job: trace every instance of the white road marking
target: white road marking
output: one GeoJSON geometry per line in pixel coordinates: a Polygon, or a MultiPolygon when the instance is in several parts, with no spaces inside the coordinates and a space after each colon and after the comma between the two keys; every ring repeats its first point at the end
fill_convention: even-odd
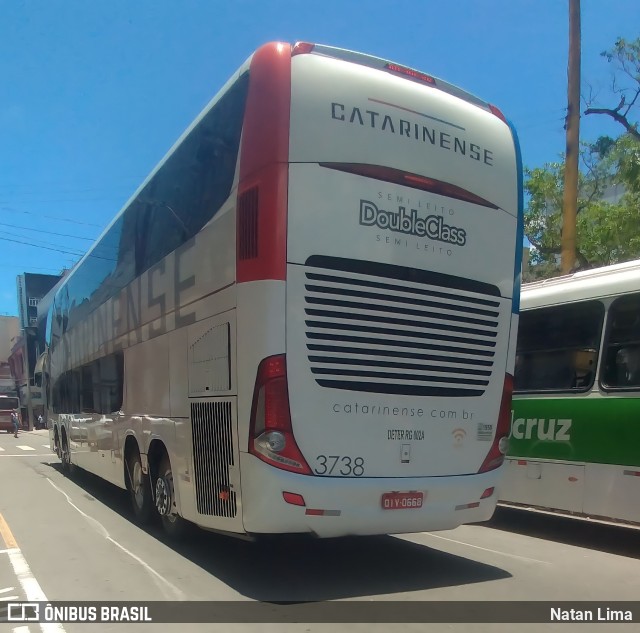
{"type": "Polygon", "coordinates": [[[46,448],[50,449],[50,445],[48,444],[43,444],[42,446],[46,448]]]}
{"type": "Polygon", "coordinates": [[[94,518],[84,512],[74,504],[68,494],[58,487],[51,479],[47,478],[47,481],[66,498],[67,502],[87,520],[94,528],[97,532],[143,566],[147,572],[151,575],[157,585],[164,594],[167,599],[174,600],[185,600],[185,594],[177,587],[167,580],[159,573],[139,557],[112,538],[102,524],[94,518]],[[168,588],[171,592],[166,592],[168,588]]]}
{"type": "MultiPolygon", "coordinates": [[[[25,558],[19,548],[10,548],[8,551],[9,558],[16,576],[29,602],[49,602],[36,579],[33,575],[25,558]]],[[[64,633],[64,629],[59,623],[40,623],[40,627],[43,633],[64,633]]]]}
{"type": "Polygon", "coordinates": [[[30,633],[29,628],[28,626],[20,626],[12,629],[12,633],[30,633]]]}
{"type": "Polygon", "coordinates": [[[428,536],[445,540],[450,542],[485,551],[517,559],[543,564],[551,565],[551,562],[539,560],[512,554],[491,549],[448,538],[431,533],[423,533],[428,536]]]}
{"type": "Polygon", "coordinates": [[[6,458],[11,457],[18,457],[22,458],[29,457],[55,457],[55,455],[50,453],[51,454],[33,454],[30,453],[26,454],[12,454],[0,455],[0,457],[6,458]]]}
{"type": "Polygon", "coordinates": [[[0,597],[0,602],[7,601],[15,601],[19,600],[19,596],[15,595],[11,596],[4,596],[0,597]]]}
{"type": "Polygon", "coordinates": [[[17,445],[17,449],[18,448],[24,451],[35,451],[36,449],[30,446],[24,445],[17,445]]]}
{"type": "Polygon", "coordinates": [[[5,449],[1,447],[0,448],[0,452],[6,451],[5,450],[5,449]]]}
{"type": "Polygon", "coordinates": [[[7,593],[11,591],[15,590],[15,587],[7,587],[9,588],[0,589],[0,594],[5,593],[7,593]]]}

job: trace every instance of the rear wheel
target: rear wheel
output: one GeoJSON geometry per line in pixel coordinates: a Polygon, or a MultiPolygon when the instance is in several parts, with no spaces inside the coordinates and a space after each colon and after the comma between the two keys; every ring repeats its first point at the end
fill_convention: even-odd
{"type": "Polygon", "coordinates": [[[60,457],[62,464],[62,470],[65,475],[70,476],[73,471],[73,465],[71,461],[70,452],[66,436],[64,433],[62,435],[60,453],[59,457],[60,457]]]}
{"type": "Polygon", "coordinates": [[[133,450],[126,460],[127,469],[128,485],[132,506],[136,521],[142,525],[148,523],[151,516],[151,511],[153,506],[151,494],[150,479],[143,471],[140,456],[137,450],[133,450]]]}
{"type": "Polygon", "coordinates": [[[168,456],[162,457],[155,484],[155,505],[162,522],[163,528],[168,535],[173,538],[180,538],[186,533],[188,524],[184,519],[177,514],[177,508],[175,500],[173,477],[171,466],[168,456]]]}

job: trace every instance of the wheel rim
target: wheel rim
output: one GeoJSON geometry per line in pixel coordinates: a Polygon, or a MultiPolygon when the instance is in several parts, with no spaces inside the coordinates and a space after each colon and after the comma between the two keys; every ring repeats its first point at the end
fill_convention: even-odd
{"type": "Polygon", "coordinates": [[[169,516],[171,505],[171,496],[168,481],[163,477],[158,477],[156,484],[156,507],[160,516],[169,516]]]}

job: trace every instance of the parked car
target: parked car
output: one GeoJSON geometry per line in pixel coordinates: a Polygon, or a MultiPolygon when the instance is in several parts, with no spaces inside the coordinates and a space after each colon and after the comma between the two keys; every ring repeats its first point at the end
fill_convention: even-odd
{"type": "Polygon", "coordinates": [[[13,434],[14,430],[11,415],[14,410],[19,410],[19,398],[11,396],[0,395],[0,431],[4,430],[13,434]]]}

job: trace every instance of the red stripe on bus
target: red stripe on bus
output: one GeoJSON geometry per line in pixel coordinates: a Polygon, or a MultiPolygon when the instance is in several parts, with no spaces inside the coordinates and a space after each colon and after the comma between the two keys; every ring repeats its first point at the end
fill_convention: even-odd
{"type": "Polygon", "coordinates": [[[527,464],[526,460],[518,460],[517,464],[520,465],[525,465],[527,464]]]}
{"type": "MultiPolygon", "coordinates": [[[[257,186],[258,207],[257,216],[257,251],[255,257],[241,259],[237,257],[237,282],[271,279],[284,280],[286,275],[287,201],[291,86],[291,45],[281,43],[269,43],[258,49],[252,59],[249,72],[249,87],[242,136],[239,172],[238,199],[247,190],[257,186]]],[[[240,249],[241,236],[237,234],[238,253],[240,249]]]]}
{"type": "Polygon", "coordinates": [[[623,474],[625,475],[632,476],[636,476],[640,477],[640,471],[635,471],[625,470],[623,474]]]}

